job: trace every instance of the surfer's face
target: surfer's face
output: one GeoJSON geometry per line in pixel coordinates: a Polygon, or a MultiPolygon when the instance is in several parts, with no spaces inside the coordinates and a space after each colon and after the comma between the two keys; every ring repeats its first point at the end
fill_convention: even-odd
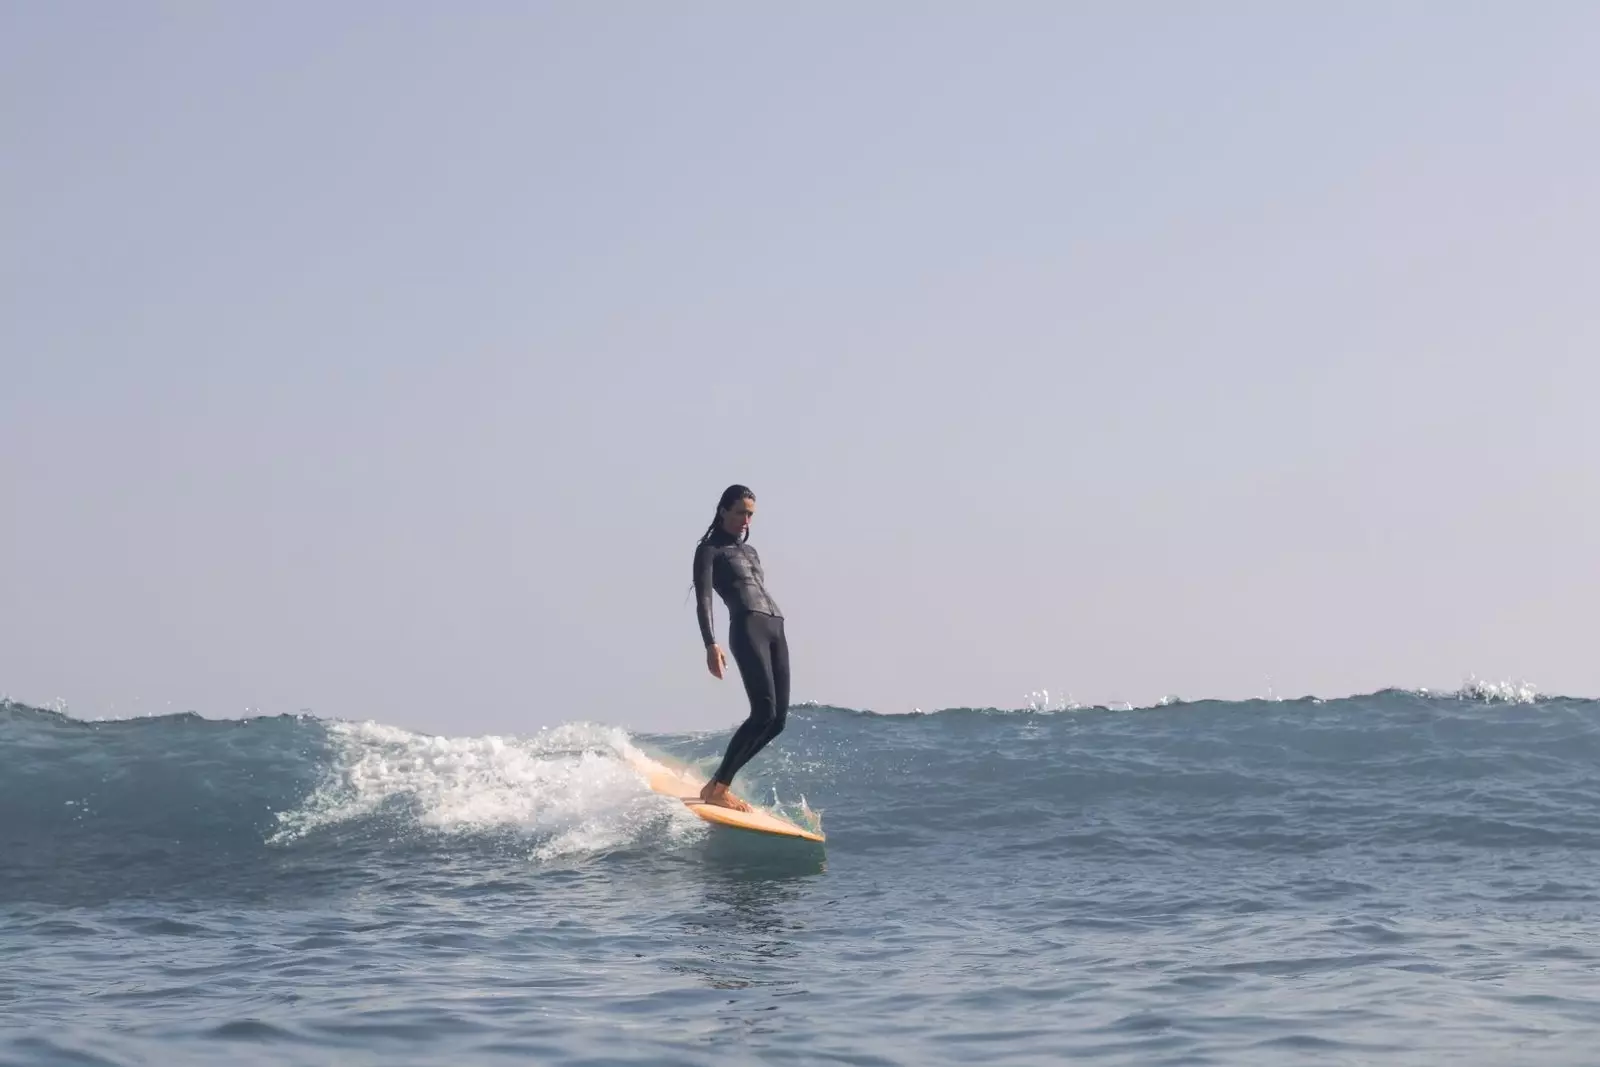
{"type": "Polygon", "coordinates": [[[737,537],[742,536],[747,532],[755,512],[755,501],[745,497],[722,512],[722,527],[727,534],[737,537]]]}

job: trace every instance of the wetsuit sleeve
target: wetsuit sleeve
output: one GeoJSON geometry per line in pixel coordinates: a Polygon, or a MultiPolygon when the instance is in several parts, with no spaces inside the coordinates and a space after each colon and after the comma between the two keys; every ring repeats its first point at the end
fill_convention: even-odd
{"type": "Polygon", "coordinates": [[[694,558],[694,585],[699,628],[704,645],[709,646],[716,643],[712,627],[712,598],[713,594],[712,573],[713,547],[709,544],[702,544],[697,548],[694,558]]]}

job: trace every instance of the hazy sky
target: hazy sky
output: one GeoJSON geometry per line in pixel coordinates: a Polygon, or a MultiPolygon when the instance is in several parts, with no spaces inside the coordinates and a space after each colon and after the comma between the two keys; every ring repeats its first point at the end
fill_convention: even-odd
{"type": "Polygon", "coordinates": [[[1022,703],[1032,689],[1083,702],[1350,692],[1520,677],[1555,692],[1600,694],[1594,642],[1600,520],[1600,5],[1404,4],[970,4],[4,4],[0,23],[0,693],[88,716],[193,709],[214,717],[301,709],[450,733],[521,730],[578,718],[648,729],[721,728],[744,715],[740,687],[706,675],[688,591],[692,550],[724,485],[742,480],[759,493],[755,543],[788,622],[797,697],[883,710],[1022,703]]]}

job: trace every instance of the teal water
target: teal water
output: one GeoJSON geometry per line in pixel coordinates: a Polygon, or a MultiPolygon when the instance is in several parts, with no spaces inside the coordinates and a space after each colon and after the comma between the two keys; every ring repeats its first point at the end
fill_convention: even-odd
{"type": "Polygon", "coordinates": [[[582,722],[515,738],[430,738],[383,726],[293,718],[211,721],[194,716],[88,723],[12,703],[0,709],[0,1062],[11,1064],[1060,1064],[1591,1064],[1600,1019],[1600,702],[1523,695],[1513,701],[1389,691],[1357,698],[1037,712],[955,710],[901,717],[810,706],[750,769],[747,796],[820,811],[828,842],[820,848],[711,827],[638,783],[618,757],[632,743],[710,764],[727,735],[637,737],[582,722]]]}

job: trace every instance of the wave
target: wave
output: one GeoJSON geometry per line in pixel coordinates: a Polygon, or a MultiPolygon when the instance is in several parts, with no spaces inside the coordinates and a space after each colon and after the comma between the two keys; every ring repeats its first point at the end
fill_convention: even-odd
{"type": "Polygon", "coordinates": [[[928,710],[917,708],[907,711],[883,711],[813,700],[800,701],[794,706],[876,717],[925,717],[948,713],[963,714],[979,713],[1002,715],[1090,712],[1142,711],[1181,706],[1216,706],[1342,702],[1355,703],[1379,700],[1396,695],[1412,696],[1426,699],[1488,704],[1532,704],[1590,699],[1544,693],[1535,683],[1519,680],[1491,681],[1469,675],[1456,690],[1438,690],[1425,687],[1390,687],[1366,693],[1340,697],[1325,697],[1312,694],[1290,697],[1279,696],[1269,688],[1265,695],[1248,698],[1209,698],[1187,699],[1175,694],[1166,695],[1149,704],[1137,704],[1127,701],[1112,701],[1104,703],[1081,703],[1070,697],[1053,697],[1048,689],[1025,692],[1014,707],[984,706],[980,707],[954,706],[928,710]]]}
{"type": "Polygon", "coordinates": [[[268,843],[286,844],[323,828],[385,815],[395,816],[412,827],[447,834],[514,830],[538,842],[532,853],[543,860],[573,853],[598,853],[632,844],[647,835],[688,838],[704,824],[677,805],[666,803],[646,788],[624,759],[636,747],[622,729],[577,722],[543,730],[527,738],[488,736],[457,738],[424,735],[377,723],[332,722],[325,725],[332,755],[324,778],[301,804],[277,815],[277,826],[268,843]]]}
{"type": "MultiPolygon", "coordinates": [[[[1165,701],[1133,713],[1040,701],[1017,709],[951,708],[920,715],[892,715],[813,704],[795,708],[788,731],[740,778],[746,795],[767,800],[810,796],[849,812],[830,832],[830,847],[901,847],[921,834],[979,833],[970,850],[980,851],[993,827],[1052,823],[1073,813],[1121,814],[1123,829],[1094,846],[1106,850],[1174,847],[1151,836],[1181,813],[1211,812],[1195,840],[1249,841],[1240,819],[1278,819],[1301,800],[1336,804],[1349,818],[1324,825],[1310,815],[1284,840],[1403,840],[1428,812],[1486,812],[1530,841],[1559,831],[1584,847],[1600,801],[1590,783],[1600,756],[1600,701],[1546,696],[1530,685],[1471,681],[1449,694],[1399,688],[1337,700],[1165,701]]],[[[7,701],[0,713],[0,895],[68,897],[106,891],[168,893],[227,883],[260,893],[269,878],[352,877],[363,856],[390,862],[420,850],[453,850],[544,863],[684,848],[712,832],[682,806],[653,794],[626,766],[631,750],[646,747],[708,766],[720,755],[726,731],[639,737],[605,724],[574,722],[518,736],[437,737],[376,723],[325,720],[306,715],[211,721],[193,713],[95,722],[7,701]]]]}
{"type": "MultiPolygon", "coordinates": [[[[1037,689],[1021,694],[1016,705],[1009,707],[952,705],[926,710],[919,707],[908,711],[886,711],[856,707],[850,704],[817,699],[794,700],[794,708],[820,708],[877,716],[937,714],[942,711],[982,711],[998,713],[1143,710],[1179,705],[1348,701],[1357,702],[1399,693],[1429,698],[1487,703],[1528,704],[1559,700],[1583,700],[1592,698],[1548,693],[1531,681],[1519,679],[1486,680],[1470,673],[1455,689],[1397,686],[1339,696],[1327,696],[1309,693],[1289,698],[1276,693],[1269,683],[1265,693],[1250,697],[1204,697],[1192,699],[1169,693],[1146,705],[1120,700],[1101,703],[1082,703],[1069,696],[1052,695],[1049,689],[1037,689]]],[[[65,699],[58,698],[45,707],[34,707],[0,693],[0,712],[10,709],[41,714],[54,714],[80,722],[159,721],[186,717],[201,718],[198,712],[152,713],[124,716],[109,714],[75,718],[65,699]]],[[[290,718],[323,722],[303,708],[299,715],[252,716],[245,719],[220,721],[255,721],[267,718],[290,718]]]]}
{"type": "Polygon", "coordinates": [[[325,721],[306,715],[211,721],[193,713],[91,722],[11,702],[0,706],[0,855],[0,898],[94,901],[108,894],[168,896],[190,892],[261,894],[276,879],[298,886],[350,878],[366,857],[400,855],[440,847],[492,852],[525,862],[597,856],[634,847],[674,848],[702,838],[707,826],[680,805],[652,793],[623,761],[635,742],[619,729],[576,722],[521,737],[437,737],[370,722],[325,721]]]}

